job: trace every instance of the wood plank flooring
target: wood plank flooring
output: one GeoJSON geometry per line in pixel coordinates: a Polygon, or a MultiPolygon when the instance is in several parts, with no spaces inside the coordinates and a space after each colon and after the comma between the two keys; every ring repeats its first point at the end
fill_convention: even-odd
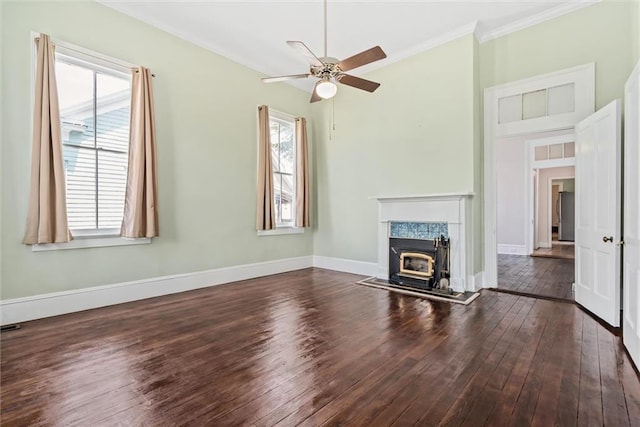
{"type": "Polygon", "coordinates": [[[575,244],[565,244],[553,243],[551,248],[539,248],[534,251],[530,256],[537,257],[559,258],[568,259],[575,259],[575,244]]]}
{"type": "Polygon", "coordinates": [[[571,286],[574,281],[574,260],[564,259],[498,254],[498,288],[506,290],[574,301],[574,294],[571,286]]]}
{"type": "Polygon", "coordinates": [[[154,426],[177,425],[336,426],[535,425],[540,426],[637,425],[640,418],[640,383],[618,339],[574,305],[487,291],[469,306],[420,299],[354,284],[363,277],[320,269],[310,269],[25,323],[20,330],[1,334],[1,414],[2,426],[154,426]]]}

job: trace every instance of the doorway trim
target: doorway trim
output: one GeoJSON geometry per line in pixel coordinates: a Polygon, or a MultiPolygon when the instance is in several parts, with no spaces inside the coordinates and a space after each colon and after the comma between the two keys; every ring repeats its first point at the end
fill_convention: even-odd
{"type": "Polygon", "coordinates": [[[595,112],[595,63],[590,63],[575,67],[487,88],[484,91],[484,274],[483,287],[497,288],[497,216],[497,207],[496,138],[500,137],[573,128],[578,122],[595,112]],[[559,114],[506,123],[499,123],[499,102],[502,98],[573,83],[574,85],[574,112],[559,114]]]}
{"type": "MultiPolygon", "coordinates": [[[[551,248],[553,244],[552,232],[551,230],[553,225],[552,222],[552,205],[553,207],[552,198],[552,186],[554,180],[564,180],[575,179],[575,172],[573,176],[548,177],[548,199],[547,203],[549,208],[547,212],[547,223],[549,226],[549,234],[548,247],[551,248]]],[[[561,242],[557,244],[570,244],[572,242],[566,243],[561,242]]]]}
{"type": "MultiPolygon", "coordinates": [[[[538,207],[539,189],[540,183],[538,177],[539,170],[549,168],[560,167],[575,166],[575,157],[555,159],[540,161],[535,161],[535,148],[541,146],[574,142],[574,134],[574,132],[548,137],[543,137],[533,138],[525,140],[526,149],[525,160],[525,172],[526,176],[525,185],[525,198],[526,202],[525,215],[526,232],[525,239],[525,246],[526,254],[529,255],[533,252],[537,243],[538,217],[536,213],[538,207]],[[536,191],[536,182],[538,185],[538,191],[536,191]]],[[[573,129],[563,129],[568,131],[573,129]]]]}

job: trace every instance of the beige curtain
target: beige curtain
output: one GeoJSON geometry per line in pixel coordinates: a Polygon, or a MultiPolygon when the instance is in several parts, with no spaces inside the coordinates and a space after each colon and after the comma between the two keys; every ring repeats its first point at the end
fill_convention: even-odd
{"type": "Polygon", "coordinates": [[[258,131],[259,137],[258,160],[257,193],[257,215],[256,226],[257,230],[268,230],[276,228],[275,210],[273,192],[273,174],[271,158],[271,150],[270,131],[268,107],[263,105],[258,107],[258,131]]]}
{"type": "Polygon", "coordinates": [[[132,72],[132,84],[129,157],[124,213],[120,236],[130,238],[143,238],[155,237],[159,235],[157,195],[157,155],[153,92],[152,87],[152,75],[149,69],[143,67],[139,67],[132,72]]]}
{"type": "Polygon", "coordinates": [[[26,230],[23,243],[30,244],[69,242],[71,237],[68,227],[67,217],[65,176],[63,162],[61,130],[58,97],[55,74],[55,48],[48,35],[41,34],[37,42],[37,62],[35,92],[33,134],[31,168],[31,179],[26,230]]]}
{"type": "Polygon", "coordinates": [[[296,227],[310,227],[310,203],[309,180],[308,148],[306,122],[306,118],[296,118],[295,122],[296,126],[296,151],[297,155],[296,182],[296,227]]]}

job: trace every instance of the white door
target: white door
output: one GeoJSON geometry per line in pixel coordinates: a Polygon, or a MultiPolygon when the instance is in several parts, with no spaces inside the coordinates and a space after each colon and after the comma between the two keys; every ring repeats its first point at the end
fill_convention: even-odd
{"type": "Polygon", "coordinates": [[[534,192],[535,196],[533,204],[533,212],[532,214],[535,219],[533,233],[531,237],[533,242],[532,247],[530,253],[539,247],[539,240],[538,236],[539,224],[538,212],[539,208],[539,184],[540,186],[539,177],[540,169],[535,169],[534,174],[534,192]]]}
{"type": "Polygon", "coordinates": [[[621,108],[620,101],[616,100],[579,123],[575,128],[576,144],[576,176],[575,297],[577,302],[612,326],[620,326],[620,247],[615,244],[620,240],[621,208],[621,108]]]}
{"type": "Polygon", "coordinates": [[[625,164],[624,175],[624,208],[623,212],[624,224],[623,279],[623,342],[636,365],[640,367],[640,218],[640,116],[640,61],[636,66],[625,86],[625,129],[624,160],[625,164]]]}

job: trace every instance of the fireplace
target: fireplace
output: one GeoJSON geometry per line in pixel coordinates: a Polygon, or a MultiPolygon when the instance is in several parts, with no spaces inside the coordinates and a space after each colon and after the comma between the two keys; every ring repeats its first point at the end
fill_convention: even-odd
{"type": "MultiPolygon", "coordinates": [[[[472,212],[470,201],[473,197],[473,193],[456,193],[452,194],[444,194],[374,197],[378,202],[378,269],[376,277],[382,280],[390,280],[390,239],[396,237],[430,241],[443,235],[450,241],[447,261],[450,287],[456,292],[470,291],[482,286],[482,274],[473,275],[473,234],[470,229],[472,212]]],[[[434,282],[438,275],[437,258],[431,254],[434,259],[434,282]]]]}
{"type": "Polygon", "coordinates": [[[389,237],[389,283],[397,285],[426,290],[435,289],[449,290],[450,269],[449,264],[449,251],[450,241],[443,234],[439,238],[429,239],[389,237]]]}

